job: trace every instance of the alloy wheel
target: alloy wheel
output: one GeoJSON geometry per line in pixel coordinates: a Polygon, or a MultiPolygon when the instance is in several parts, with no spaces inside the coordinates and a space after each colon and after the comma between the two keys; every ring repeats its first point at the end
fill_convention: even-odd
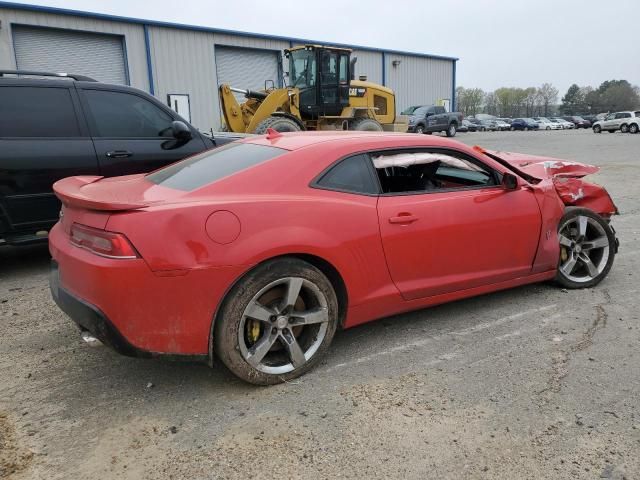
{"type": "Polygon", "coordinates": [[[264,287],[254,296],[245,309],[238,330],[238,344],[242,356],[253,368],[264,373],[278,375],[288,373],[300,367],[310,360],[320,347],[327,333],[329,318],[327,299],[320,289],[311,281],[298,277],[287,277],[272,282],[264,287]]]}
{"type": "Polygon", "coordinates": [[[591,281],[603,272],[607,264],[610,253],[609,239],[603,226],[591,217],[580,215],[567,220],[559,229],[559,239],[561,250],[561,257],[559,269],[562,275],[573,282],[582,283],[591,281]]]}

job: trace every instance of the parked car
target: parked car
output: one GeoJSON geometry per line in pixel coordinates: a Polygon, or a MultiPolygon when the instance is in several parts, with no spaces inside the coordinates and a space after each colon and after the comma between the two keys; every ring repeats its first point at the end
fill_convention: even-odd
{"type": "Polygon", "coordinates": [[[499,130],[497,125],[496,120],[490,119],[482,119],[484,120],[479,120],[481,128],[481,131],[495,131],[499,130]]]}
{"type": "Polygon", "coordinates": [[[463,131],[462,128],[466,128],[467,131],[472,132],[476,132],[478,129],[478,125],[466,119],[463,119],[461,125],[459,129],[459,131],[463,131]]]}
{"type": "Polygon", "coordinates": [[[551,120],[558,123],[562,126],[563,129],[575,129],[575,127],[574,123],[568,121],[562,118],[556,117],[552,117],[551,120]]]}
{"type": "Polygon", "coordinates": [[[586,120],[579,116],[562,116],[563,119],[573,123],[576,129],[577,128],[589,128],[591,127],[591,123],[587,120],[586,120]]]}
{"type": "Polygon", "coordinates": [[[512,118],[498,118],[496,119],[504,122],[510,125],[513,120],[512,118]]]}
{"type": "Polygon", "coordinates": [[[603,130],[612,133],[619,130],[623,133],[628,133],[630,124],[633,122],[633,118],[637,120],[637,114],[640,112],[628,111],[621,112],[615,112],[606,116],[604,120],[598,121],[593,125],[593,129],[594,133],[601,133],[603,130]]]}
{"type": "Polygon", "coordinates": [[[510,130],[510,124],[500,119],[496,119],[494,122],[497,130],[501,131],[505,131],[510,130]]]}
{"type": "Polygon", "coordinates": [[[239,378],[259,385],[288,381],[312,369],[326,352],[336,331],[401,312],[525,284],[555,279],[564,288],[594,287],[610,272],[618,242],[608,220],[617,210],[605,189],[581,178],[598,167],[544,157],[488,151],[439,137],[382,133],[363,136],[360,131],[322,135],[271,132],[210,150],[154,172],[111,179],[79,175],[59,181],[53,187],[64,204],[62,217],[50,234],[50,250],[53,260],[50,282],[53,299],[86,333],[126,355],[153,357],[165,354],[212,362],[214,354],[239,378]]]}
{"type": "Polygon", "coordinates": [[[409,117],[409,132],[422,133],[444,132],[449,137],[454,137],[463,119],[462,113],[456,112],[448,113],[443,106],[428,105],[430,106],[421,106],[414,109],[409,117]]]}
{"type": "Polygon", "coordinates": [[[637,134],[640,130],[640,111],[635,111],[634,114],[634,118],[631,119],[629,123],[628,129],[629,133],[633,134],[637,134]]]}
{"type": "Polygon", "coordinates": [[[587,115],[581,115],[581,116],[583,119],[588,121],[591,122],[591,126],[592,125],[598,120],[597,115],[589,114],[587,115]]]}
{"type": "Polygon", "coordinates": [[[540,130],[555,130],[562,129],[562,126],[560,124],[552,122],[551,120],[545,117],[533,117],[533,119],[538,125],[540,130]]]}
{"type": "Polygon", "coordinates": [[[513,120],[510,126],[511,131],[518,130],[522,130],[526,131],[531,130],[537,130],[540,126],[531,118],[517,118],[513,120]]]}
{"type": "Polygon", "coordinates": [[[147,93],[128,86],[104,84],[79,75],[62,75],[37,72],[38,78],[32,78],[28,72],[19,72],[21,77],[15,77],[16,71],[1,71],[0,76],[0,104],[2,108],[0,121],[0,243],[17,245],[46,240],[46,233],[58,220],[60,204],[51,187],[56,180],[73,175],[98,175],[106,177],[148,172],[204,150],[238,139],[240,135],[226,134],[206,137],[175,112],[147,93]]]}

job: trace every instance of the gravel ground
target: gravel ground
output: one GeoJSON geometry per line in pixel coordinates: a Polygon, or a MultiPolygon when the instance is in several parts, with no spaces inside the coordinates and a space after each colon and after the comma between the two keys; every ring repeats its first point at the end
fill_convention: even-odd
{"type": "Polygon", "coordinates": [[[639,341],[640,199],[638,195],[640,135],[594,134],[589,131],[458,134],[458,140],[491,148],[557,156],[600,165],[603,171],[591,178],[607,186],[623,214],[614,220],[622,246],[609,277],[592,290],[565,291],[548,284],[533,285],[385,319],[338,334],[328,356],[320,367],[297,381],[269,388],[250,387],[221,370],[195,364],[123,358],[103,347],[83,345],[74,326],[50,299],[47,282],[48,256],[46,248],[0,248],[0,478],[22,479],[283,478],[483,478],[628,478],[640,478],[640,364],[639,341]]]}

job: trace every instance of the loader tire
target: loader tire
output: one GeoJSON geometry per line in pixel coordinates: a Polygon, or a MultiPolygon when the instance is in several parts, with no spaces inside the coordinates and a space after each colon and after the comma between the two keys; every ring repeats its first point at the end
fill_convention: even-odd
{"type": "Polygon", "coordinates": [[[371,131],[382,132],[383,129],[379,122],[373,119],[367,118],[360,118],[362,119],[357,119],[350,123],[349,128],[353,131],[371,131]]]}
{"type": "Polygon", "coordinates": [[[267,133],[267,129],[270,128],[279,132],[296,132],[302,130],[300,126],[294,121],[286,117],[276,116],[272,116],[267,118],[261,122],[257,125],[254,131],[255,134],[263,134],[267,133]]]}

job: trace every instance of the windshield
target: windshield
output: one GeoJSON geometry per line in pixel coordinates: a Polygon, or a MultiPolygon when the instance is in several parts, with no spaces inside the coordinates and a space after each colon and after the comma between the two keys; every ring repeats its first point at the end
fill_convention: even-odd
{"type": "Polygon", "coordinates": [[[418,106],[413,106],[409,107],[400,113],[403,115],[410,115],[414,114],[415,110],[419,108],[418,106]]]}
{"type": "Polygon", "coordinates": [[[301,50],[297,50],[291,51],[289,55],[289,74],[291,81],[291,87],[304,88],[316,86],[316,56],[314,50],[299,49],[301,50]]]}

